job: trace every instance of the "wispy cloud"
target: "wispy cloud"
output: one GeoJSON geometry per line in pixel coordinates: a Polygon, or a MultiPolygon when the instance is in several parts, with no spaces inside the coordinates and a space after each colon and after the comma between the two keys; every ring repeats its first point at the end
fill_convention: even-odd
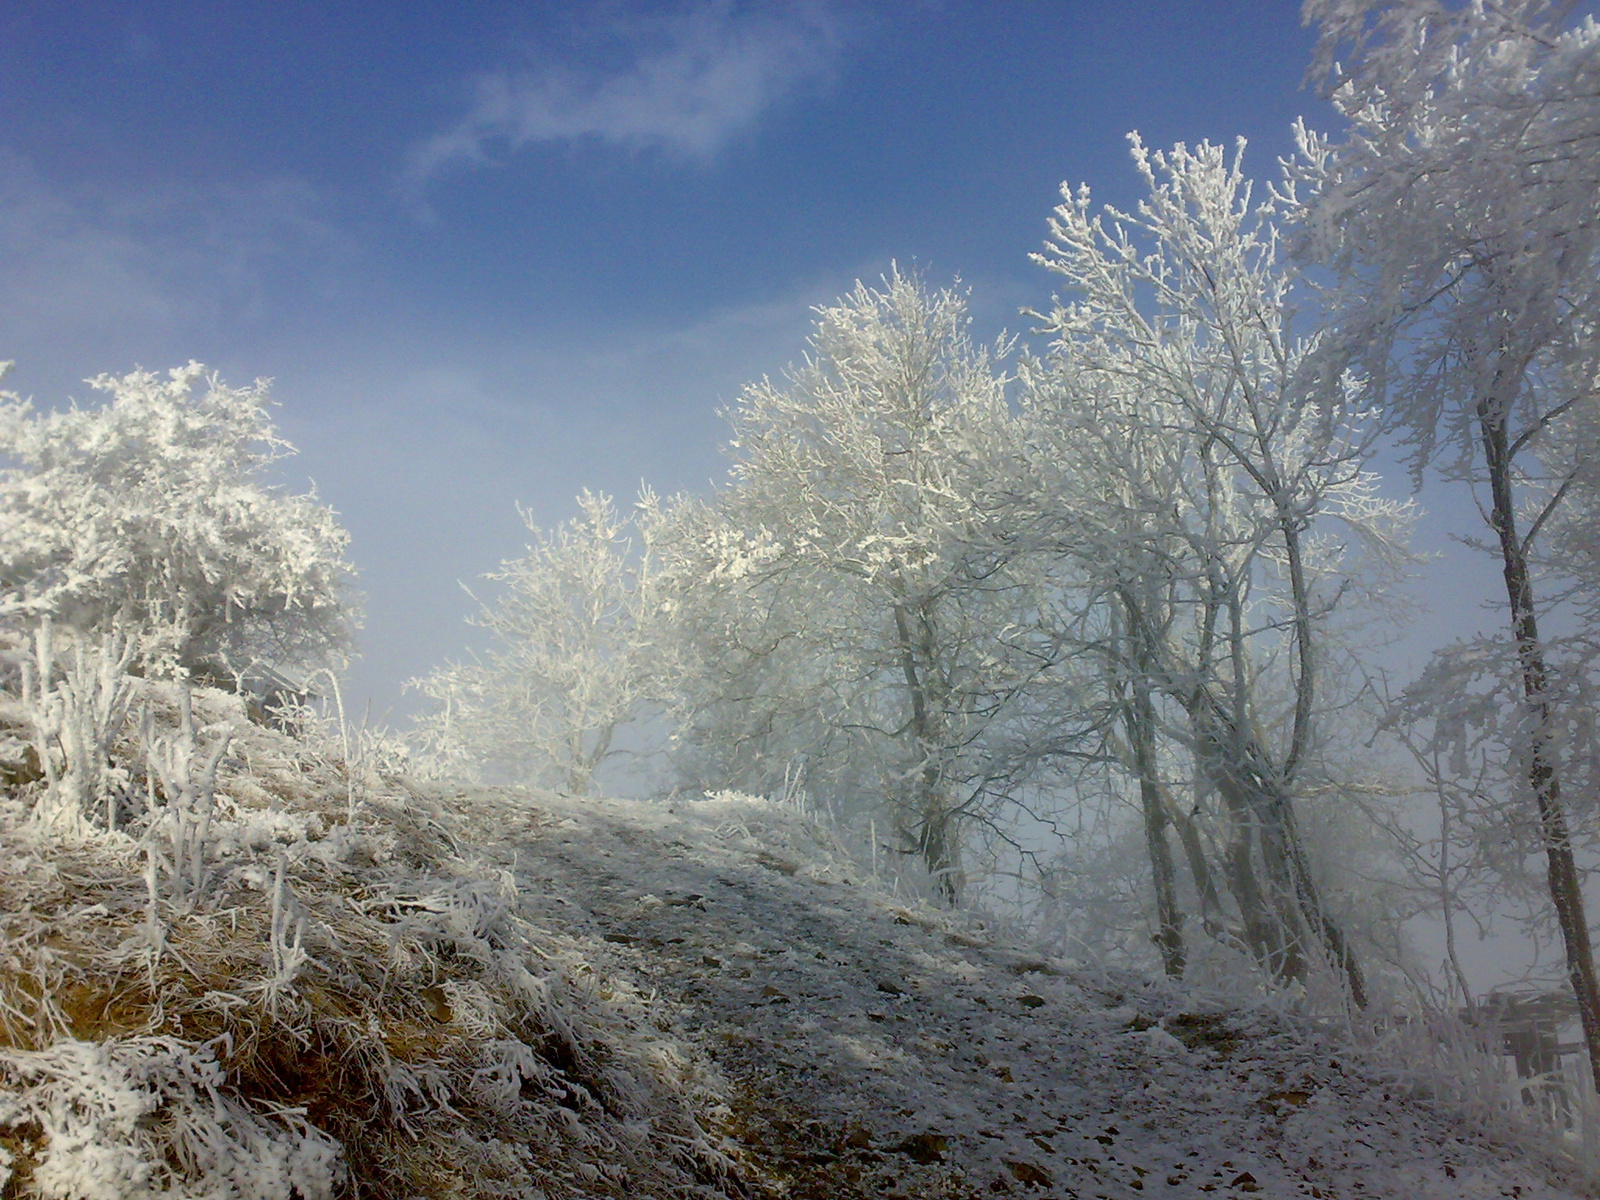
{"type": "Polygon", "coordinates": [[[259,324],[336,287],[333,272],[356,251],[331,221],[324,198],[301,179],[279,178],[197,187],[170,183],[136,187],[64,183],[46,176],[29,160],[0,147],[0,358],[18,358],[25,374],[34,361],[76,361],[75,379],[88,370],[123,369],[135,359],[157,366],[150,355],[212,353],[204,347],[237,339],[223,334],[259,324]]]}
{"type": "Polygon", "coordinates": [[[468,115],[452,128],[416,145],[407,164],[407,182],[419,188],[451,166],[486,163],[500,147],[512,151],[535,143],[587,139],[635,148],[655,148],[692,158],[708,158],[754,123],[777,101],[807,83],[826,79],[837,61],[842,39],[837,15],[822,1],[754,5],[721,0],[690,5],[669,16],[625,16],[592,33],[610,44],[607,66],[581,66],[548,60],[525,69],[490,72],[474,80],[474,102],[468,115]]]}

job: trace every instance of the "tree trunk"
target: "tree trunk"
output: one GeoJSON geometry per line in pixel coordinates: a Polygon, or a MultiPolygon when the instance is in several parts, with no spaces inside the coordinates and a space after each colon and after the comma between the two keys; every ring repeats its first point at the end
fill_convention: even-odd
{"type": "Polygon", "coordinates": [[[1299,835],[1288,794],[1274,787],[1270,799],[1277,818],[1274,828],[1282,834],[1284,855],[1288,865],[1296,903],[1301,919],[1312,931],[1344,979],[1351,1001],[1361,1010],[1368,1006],[1368,997],[1364,975],[1341,929],[1328,914],[1315,885],[1303,840],[1299,835]]]}
{"type": "MultiPolygon", "coordinates": [[[[1363,1009],[1368,1002],[1364,976],[1340,928],[1327,914],[1317,890],[1294,816],[1286,779],[1293,767],[1278,769],[1259,740],[1245,727],[1244,696],[1236,691],[1237,717],[1205,682],[1176,687],[1169,677],[1164,686],[1188,713],[1196,761],[1204,778],[1225,804],[1233,827],[1224,862],[1224,876],[1239,906],[1246,945],[1261,964],[1283,982],[1303,982],[1307,972],[1307,935],[1318,944],[1341,975],[1353,1003],[1363,1009]],[[1257,853],[1270,886],[1263,890],[1254,865],[1257,853]]],[[[1298,760],[1309,740],[1312,688],[1309,602],[1302,572],[1296,571],[1295,609],[1307,617],[1296,624],[1301,670],[1297,683],[1295,730],[1289,755],[1298,760]]],[[[1143,614],[1123,600],[1146,679],[1154,674],[1158,665],[1143,614]]],[[[1286,524],[1283,532],[1299,563],[1298,532],[1286,524]]],[[[1239,657],[1241,608],[1233,606],[1235,629],[1232,642],[1239,657]]],[[[1244,678],[1243,664],[1235,662],[1235,678],[1244,678]]]]}
{"type": "Polygon", "coordinates": [[[924,778],[919,790],[924,807],[919,810],[916,836],[917,848],[927,869],[934,877],[940,894],[947,905],[953,907],[959,904],[965,879],[959,866],[954,815],[942,788],[935,781],[924,778]]]}
{"type": "Polygon", "coordinates": [[[912,840],[946,903],[953,907],[959,903],[964,882],[959,863],[959,833],[942,766],[944,739],[940,737],[944,699],[933,664],[931,622],[925,610],[917,613],[920,637],[912,634],[905,606],[896,604],[893,612],[899,644],[900,663],[906,686],[910,712],[909,730],[919,759],[914,772],[914,793],[908,806],[914,823],[912,840]]]}
{"type": "Polygon", "coordinates": [[[1163,799],[1167,805],[1167,817],[1176,831],[1201,902],[1201,918],[1204,926],[1210,933],[1216,923],[1224,918],[1223,906],[1216,888],[1195,821],[1192,815],[1182,812],[1163,789],[1163,799]]]}
{"type": "Polygon", "coordinates": [[[1138,779],[1147,851],[1150,859],[1156,900],[1158,928],[1154,940],[1160,950],[1164,973],[1170,978],[1183,978],[1186,960],[1182,913],[1178,902],[1175,869],[1166,833],[1167,810],[1158,773],[1155,739],[1156,712],[1148,688],[1152,657],[1138,621],[1129,619],[1129,638],[1136,647],[1133,655],[1137,669],[1130,699],[1122,710],[1138,779]]]}
{"type": "Polygon", "coordinates": [[[1160,951],[1165,974],[1172,978],[1182,978],[1186,959],[1183,932],[1183,918],[1178,902],[1174,864],[1166,834],[1167,816],[1155,770],[1154,748],[1149,729],[1144,723],[1147,714],[1129,711],[1129,734],[1134,746],[1139,782],[1147,850],[1151,861],[1157,905],[1158,931],[1154,939],[1160,951]]]}
{"type": "Polygon", "coordinates": [[[1369,1003],[1363,974],[1339,926],[1327,913],[1314,882],[1288,794],[1255,739],[1238,730],[1221,704],[1204,688],[1196,696],[1197,731],[1202,768],[1235,819],[1236,833],[1229,855],[1229,880],[1240,903],[1250,942],[1275,956],[1277,974],[1287,981],[1304,981],[1306,971],[1304,933],[1315,940],[1341,975],[1353,1003],[1360,1009],[1369,1003]],[[1269,905],[1257,886],[1249,866],[1248,835],[1253,832],[1277,903],[1269,905]],[[1245,912],[1247,903],[1260,906],[1255,913],[1245,912]]]}
{"type": "Polygon", "coordinates": [[[1543,847],[1546,853],[1548,885],[1563,941],[1569,977],[1578,1007],[1593,1079],[1600,1088],[1600,994],[1581,886],[1560,787],[1546,663],[1539,633],[1526,550],[1517,532],[1506,409],[1486,397],[1479,401],[1477,413],[1491,493],[1490,523],[1498,537],[1512,630],[1516,645],[1525,701],[1532,721],[1527,763],[1527,778],[1537,812],[1543,847]]]}
{"type": "Polygon", "coordinates": [[[1304,982],[1305,960],[1299,953],[1294,930],[1286,925],[1281,906],[1270,902],[1257,877],[1253,848],[1259,834],[1259,823],[1253,808],[1245,801],[1238,787],[1220,785],[1218,765],[1214,761],[1203,764],[1209,781],[1221,797],[1230,817],[1231,830],[1224,858],[1224,876],[1239,908],[1245,943],[1260,964],[1282,983],[1304,982]]]}

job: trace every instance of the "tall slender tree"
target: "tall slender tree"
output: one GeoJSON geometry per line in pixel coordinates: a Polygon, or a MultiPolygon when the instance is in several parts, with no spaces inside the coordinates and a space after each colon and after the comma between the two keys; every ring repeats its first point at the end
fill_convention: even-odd
{"type": "Polygon", "coordinates": [[[1041,262],[1066,280],[1071,295],[1045,318],[1054,346],[1033,377],[1030,403],[1042,436],[1071,477],[1059,488],[1068,545],[1115,605],[1120,636],[1112,646],[1112,677],[1126,679],[1128,738],[1140,787],[1166,942],[1171,943],[1170,863],[1162,832],[1172,820],[1155,775],[1156,695],[1182,715],[1177,726],[1208,794],[1222,805],[1229,841],[1222,872],[1239,905],[1245,942],[1284,979],[1302,979],[1313,948],[1334,962],[1357,1004],[1365,1003],[1365,984],[1351,948],[1320,894],[1293,802],[1318,756],[1319,681],[1328,649],[1320,633],[1339,599],[1351,556],[1328,532],[1332,521],[1382,546],[1397,514],[1375,499],[1357,396],[1342,379],[1319,377],[1292,329],[1295,273],[1282,262],[1275,204],[1255,205],[1239,159],[1210,144],[1150,154],[1135,136],[1132,153],[1149,193],[1134,212],[1094,212],[1087,189],[1065,190],[1041,262]]]}
{"type": "Polygon", "coordinates": [[[699,695],[688,697],[685,739],[698,754],[701,782],[741,782],[753,770],[758,786],[773,786],[773,773],[803,770],[812,788],[876,792],[905,851],[918,855],[951,901],[961,893],[963,828],[1012,780],[998,732],[1026,708],[1026,694],[1051,661],[1031,618],[1033,595],[1009,547],[996,534],[990,492],[1012,424],[996,356],[970,342],[964,298],[895,271],[879,289],[861,285],[840,303],[820,309],[809,358],[782,381],[749,386],[732,412],[731,479],[709,505],[683,513],[690,527],[679,601],[700,652],[699,695]]]}
{"type": "Polygon", "coordinates": [[[1313,252],[1340,270],[1339,334],[1325,345],[1333,370],[1355,363],[1385,385],[1389,417],[1408,442],[1418,483],[1429,466],[1473,488],[1503,580],[1508,645],[1514,653],[1521,726],[1515,772],[1537,821],[1549,890],[1595,1076],[1600,1080],[1600,997],[1565,784],[1575,764],[1563,760],[1561,700],[1540,590],[1539,539],[1561,516],[1582,481],[1573,458],[1548,451],[1592,418],[1600,356],[1594,316],[1600,309],[1600,24],[1572,19],[1577,5],[1536,0],[1477,0],[1454,9],[1432,0],[1311,0],[1304,11],[1322,30],[1317,68],[1348,127],[1334,142],[1302,130],[1301,165],[1313,252]]]}

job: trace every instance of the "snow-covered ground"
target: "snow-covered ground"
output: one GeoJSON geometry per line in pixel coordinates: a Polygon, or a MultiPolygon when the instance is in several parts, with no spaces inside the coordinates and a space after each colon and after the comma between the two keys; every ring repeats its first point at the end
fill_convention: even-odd
{"type": "MultiPolygon", "coordinates": [[[[732,795],[662,802],[568,800],[528,791],[413,784],[248,722],[236,697],[198,692],[193,755],[232,731],[216,790],[183,826],[184,797],[65,836],[33,817],[38,781],[0,791],[0,1184],[5,1200],[296,1200],[358,1196],[502,1196],[519,1200],[1045,1196],[1050,1197],[1577,1197],[1583,1188],[1422,1098],[1355,1052],[1339,1030],[1153,981],[1084,970],[1009,941],[971,915],[928,907],[876,877],[820,822],[794,806],[732,795]]],[[[161,687],[145,685],[159,722],[172,722],[161,687]]],[[[135,764],[136,747],[118,742],[113,758],[135,764]]]]}
{"type": "Polygon", "coordinates": [[[1265,1010],[1225,1009],[1160,982],[1085,973],[991,937],[973,922],[894,898],[839,849],[825,828],[782,805],[734,797],[665,803],[528,799],[502,841],[531,920],[590,942],[606,970],[656,993],[691,1046],[717,1063],[730,1088],[724,1130],[754,1183],[790,1197],[1040,1195],[1067,1197],[1428,1197],[1440,1200],[1578,1195],[1573,1185],[1491,1143],[1359,1061],[1336,1033],[1265,1010]]]}

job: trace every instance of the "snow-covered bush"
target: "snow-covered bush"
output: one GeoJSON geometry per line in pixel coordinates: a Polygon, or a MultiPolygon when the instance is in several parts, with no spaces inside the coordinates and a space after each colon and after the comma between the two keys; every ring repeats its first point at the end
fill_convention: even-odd
{"type": "Polygon", "coordinates": [[[110,398],[106,406],[41,413],[13,393],[0,393],[0,619],[12,627],[35,627],[48,617],[63,634],[97,639],[117,627],[136,640],[135,665],[148,673],[203,674],[220,680],[260,659],[282,664],[319,664],[347,644],[351,609],[345,592],[347,535],[315,496],[288,494],[267,482],[274,465],[292,451],[270,422],[266,383],[230,388],[196,362],[159,376],[143,370],[89,381],[110,398]]]}

